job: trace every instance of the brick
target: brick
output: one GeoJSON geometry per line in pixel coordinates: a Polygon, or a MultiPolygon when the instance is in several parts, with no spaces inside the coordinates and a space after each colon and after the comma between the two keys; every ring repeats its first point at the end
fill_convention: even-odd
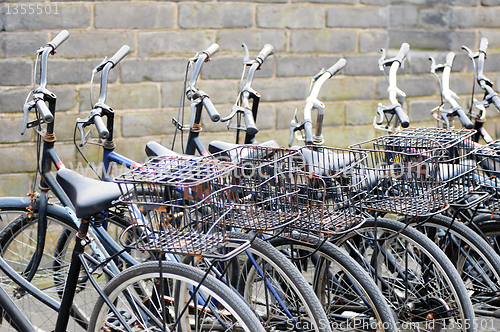
{"type": "Polygon", "coordinates": [[[444,0],[446,1],[440,0],[390,0],[391,2],[391,4],[407,4],[426,5],[431,5],[444,4],[450,1],[451,0],[444,0]]]}
{"type": "Polygon", "coordinates": [[[327,16],[326,27],[349,27],[372,28],[384,28],[388,26],[389,18],[389,13],[388,8],[384,7],[368,6],[362,6],[358,7],[330,7],[327,12],[327,16]]]}
{"type": "Polygon", "coordinates": [[[462,75],[464,74],[459,75],[452,74],[450,77],[450,89],[458,95],[470,95],[472,92],[472,86],[475,85],[475,91],[478,92],[483,91],[479,86],[474,80],[472,75],[468,74],[469,75],[462,75]]]}
{"type": "Polygon", "coordinates": [[[449,0],[449,4],[451,5],[458,6],[476,6],[479,4],[479,0],[449,0]]]}
{"type": "Polygon", "coordinates": [[[174,7],[170,5],[163,5],[143,3],[137,4],[95,4],[94,25],[97,29],[113,29],[117,28],[130,29],[145,29],[172,28],[174,19],[174,7]]]}
{"type": "Polygon", "coordinates": [[[242,42],[246,44],[250,52],[258,52],[263,48],[265,44],[270,44],[274,47],[276,51],[284,51],[286,48],[287,37],[285,31],[281,30],[265,29],[251,30],[247,29],[239,30],[229,29],[231,30],[221,30],[217,32],[217,42],[220,46],[222,50],[231,51],[243,52],[242,42]]]}
{"type": "Polygon", "coordinates": [[[452,50],[461,50],[462,45],[472,45],[476,43],[476,36],[475,32],[469,31],[452,31],[449,33],[450,41],[450,45],[449,49],[452,50]]]}
{"type": "MultiPolygon", "coordinates": [[[[292,0],[292,2],[305,2],[316,3],[335,4],[349,4],[353,5],[356,4],[356,0],[292,0]]],[[[376,1],[378,0],[374,0],[376,1]]]]}
{"type": "MultiPolygon", "coordinates": [[[[84,118],[89,115],[90,115],[90,111],[78,114],[68,114],[62,113],[56,114],[55,123],[55,130],[57,141],[73,140],[75,127],[77,118],[84,118]]],[[[90,129],[93,135],[92,138],[97,138],[97,132],[94,126],[90,126],[85,129],[85,133],[90,129]]],[[[77,129],[77,141],[81,140],[80,139],[80,135],[77,129]]]]}
{"type": "Polygon", "coordinates": [[[361,0],[360,2],[361,4],[374,5],[385,6],[390,4],[390,0],[361,0]]]}
{"type": "Polygon", "coordinates": [[[139,46],[139,56],[156,56],[175,53],[179,54],[191,53],[200,52],[209,47],[214,41],[213,33],[206,31],[189,31],[172,31],[150,32],[139,32],[138,36],[139,46]]]}
{"type": "Polygon", "coordinates": [[[36,149],[34,144],[30,143],[31,144],[27,144],[16,146],[4,146],[0,147],[0,154],[3,156],[0,159],[0,170],[2,170],[2,173],[12,173],[33,172],[35,171],[37,162],[36,161],[36,149]]]}
{"type": "Polygon", "coordinates": [[[31,61],[19,60],[0,60],[0,85],[27,85],[32,84],[32,65],[31,61]]]}
{"type": "Polygon", "coordinates": [[[394,29],[392,28],[388,30],[390,41],[389,46],[399,48],[403,42],[407,42],[410,46],[414,48],[427,49],[446,50],[450,49],[450,37],[447,31],[434,30],[426,31],[428,30],[410,29],[394,29]]]}
{"type": "Polygon", "coordinates": [[[426,121],[433,120],[431,113],[432,110],[440,105],[439,99],[432,99],[428,100],[415,100],[409,101],[408,106],[410,121],[413,126],[413,122],[426,121]]]}
{"type": "MultiPolygon", "coordinates": [[[[115,151],[120,154],[124,155],[128,158],[140,163],[147,161],[147,156],[144,151],[146,143],[152,140],[151,138],[146,138],[136,137],[132,139],[126,139],[120,138],[115,141],[117,146],[115,151]]],[[[122,167],[117,166],[117,167],[113,173],[118,174],[121,172],[125,172],[127,170],[122,167]]]]}
{"type": "MultiPolygon", "coordinates": [[[[124,45],[130,46],[131,50],[134,51],[134,38],[132,32],[85,31],[72,33],[62,46],[58,48],[58,56],[75,57],[111,57],[124,45]]],[[[54,33],[51,38],[55,37],[54,33]]]]}
{"type": "MultiPolygon", "coordinates": [[[[229,103],[234,104],[236,100],[238,93],[238,82],[234,81],[220,81],[213,80],[200,82],[200,89],[205,92],[209,95],[211,100],[214,104],[229,103]]],[[[220,110],[221,116],[227,116],[231,110],[220,110]]]]}
{"type": "Polygon", "coordinates": [[[386,30],[379,30],[381,31],[373,30],[367,31],[361,31],[359,34],[359,52],[363,52],[378,51],[382,48],[388,48],[389,44],[389,39],[388,34],[386,30]]]}
{"type": "Polygon", "coordinates": [[[275,109],[269,105],[264,104],[260,104],[259,107],[257,117],[256,124],[259,130],[258,131],[275,129],[276,127],[276,123],[277,119],[276,114],[277,114],[275,109]]]}
{"type": "Polygon", "coordinates": [[[325,27],[325,8],[322,6],[301,5],[257,5],[256,21],[258,27],[267,28],[289,28],[293,29],[298,28],[303,28],[320,29],[325,27]]]}
{"type": "MultiPolygon", "coordinates": [[[[63,87],[59,87],[49,88],[57,97],[56,107],[56,111],[65,111],[75,109],[78,101],[77,93],[74,87],[69,87],[65,86],[63,87]]],[[[80,102],[80,106],[85,106],[89,105],[89,98],[87,93],[84,105],[80,102]]]]}
{"type": "Polygon", "coordinates": [[[472,44],[465,45],[468,47],[473,51],[477,51],[477,50],[479,46],[479,42],[481,38],[487,38],[488,40],[488,55],[492,50],[496,49],[500,49],[500,30],[494,29],[485,29],[480,31],[479,35],[480,37],[478,41],[472,44]]]}
{"type": "Polygon", "coordinates": [[[39,47],[44,46],[47,42],[47,38],[45,33],[41,32],[14,32],[10,33],[2,33],[0,36],[0,53],[2,57],[10,57],[33,56],[36,54],[36,47],[39,46],[39,47]]]}
{"type": "Polygon", "coordinates": [[[320,72],[321,68],[327,69],[336,63],[341,58],[337,56],[326,56],[298,55],[291,55],[289,56],[281,56],[277,57],[277,76],[282,77],[305,76],[311,78],[320,72]]]}
{"type": "Polygon", "coordinates": [[[179,11],[179,26],[182,28],[245,28],[253,26],[253,13],[251,5],[231,4],[180,4],[178,9],[179,11]]]}
{"type": "MultiPolygon", "coordinates": [[[[215,57],[208,63],[203,66],[201,77],[204,79],[240,79],[242,74],[243,66],[243,54],[239,57],[235,57],[234,55],[228,56],[221,56],[215,57]]],[[[254,78],[258,78],[271,77],[273,73],[274,56],[269,56],[260,68],[262,69],[255,72],[254,78]]],[[[255,58],[256,55],[251,57],[255,58]]]]}
{"type": "MultiPolygon", "coordinates": [[[[409,97],[435,95],[438,91],[438,85],[436,79],[431,76],[426,77],[402,77],[398,78],[397,82],[397,86],[409,97]]],[[[387,90],[388,86],[386,79],[380,79],[377,83],[377,99],[388,99],[388,94],[387,90]]]]}
{"type": "Polygon", "coordinates": [[[121,116],[121,121],[123,137],[144,136],[167,134],[173,133],[175,129],[171,121],[174,111],[156,111],[152,112],[140,112],[126,113],[121,116]]]}
{"type": "Polygon", "coordinates": [[[498,0],[481,0],[481,4],[484,6],[496,6],[500,5],[500,1],[498,0]]]}
{"type": "Polygon", "coordinates": [[[428,29],[433,28],[445,28],[449,27],[451,14],[451,9],[447,8],[431,8],[427,9],[421,9],[419,13],[419,25],[424,28],[428,29]]]}
{"type": "MultiPolygon", "coordinates": [[[[243,2],[260,3],[286,3],[289,1],[287,0],[220,0],[220,2],[230,1],[233,2],[243,2]]],[[[182,0],[177,0],[180,1],[182,0]]],[[[209,1],[211,0],[206,0],[209,1]]]]}
{"type": "Polygon", "coordinates": [[[23,123],[23,117],[18,115],[17,117],[0,118],[0,143],[11,143],[26,142],[31,140],[32,136],[32,130],[26,130],[25,134],[23,135],[20,134],[23,123]]]}
{"type": "Polygon", "coordinates": [[[375,99],[375,79],[367,77],[349,77],[333,77],[321,91],[318,98],[324,102],[328,101],[351,100],[360,100],[375,99]]]}
{"type": "Polygon", "coordinates": [[[288,147],[289,137],[289,131],[288,129],[286,130],[272,130],[262,131],[258,133],[257,138],[259,142],[270,140],[276,140],[280,146],[288,147]]]}
{"type": "MultiPolygon", "coordinates": [[[[161,105],[163,108],[168,107],[179,107],[179,102],[182,94],[183,100],[185,95],[182,89],[182,82],[176,82],[174,83],[170,83],[162,84],[161,89],[161,105]]],[[[186,99],[186,105],[188,111],[189,109],[189,103],[186,99]]],[[[186,112],[189,113],[189,111],[186,112]]]]}
{"type": "MultiPolygon", "coordinates": [[[[446,55],[450,52],[434,52],[415,50],[410,50],[409,55],[408,53],[406,64],[405,73],[414,74],[424,74],[430,73],[431,66],[431,62],[428,57],[433,57],[437,64],[443,64],[446,60],[446,55]]],[[[462,71],[465,67],[467,63],[467,56],[463,53],[456,54],[453,64],[452,71],[462,71]]]]}
{"type": "Polygon", "coordinates": [[[22,112],[22,109],[27,96],[31,89],[23,88],[12,88],[14,89],[0,90],[0,113],[11,112],[22,112]]]}
{"type": "Polygon", "coordinates": [[[340,148],[346,148],[351,145],[357,143],[371,139],[376,137],[376,132],[372,125],[361,125],[359,126],[341,126],[337,127],[325,128],[323,132],[325,142],[324,145],[327,146],[332,146],[340,148]]]}
{"type": "Polygon", "coordinates": [[[493,8],[489,7],[485,8],[463,8],[457,7],[452,9],[452,21],[451,28],[472,28],[476,27],[487,28],[496,28],[500,27],[500,23],[497,18],[500,14],[500,8],[493,8]]]}
{"type": "MultiPolygon", "coordinates": [[[[51,13],[36,14],[30,15],[26,4],[19,4],[19,14],[6,15],[6,7],[2,7],[2,15],[3,27],[5,31],[34,30],[61,29],[75,29],[88,27],[90,23],[90,15],[91,15],[89,6],[85,4],[67,4],[61,5],[55,4],[51,4],[51,13]],[[21,6],[26,5],[27,14],[21,14],[21,6]],[[55,14],[56,5],[58,14],[55,14]]],[[[45,10],[46,4],[41,4],[45,10]]],[[[12,5],[10,9],[13,13],[12,5]]],[[[34,10],[37,11],[35,3],[35,6],[34,10]]]]}
{"type": "Polygon", "coordinates": [[[352,52],[356,49],[356,31],[335,31],[323,29],[321,30],[311,30],[307,31],[295,30],[291,32],[291,38],[290,47],[292,52],[332,53],[352,52]]]}
{"type": "Polygon", "coordinates": [[[346,125],[354,125],[371,124],[373,123],[373,119],[377,114],[377,102],[351,102],[346,104],[346,125]]]}
{"type": "Polygon", "coordinates": [[[171,58],[167,59],[133,59],[125,60],[120,63],[120,78],[122,82],[126,83],[150,81],[156,82],[161,81],[182,81],[184,77],[187,59],[174,59],[171,58]]]}
{"type": "Polygon", "coordinates": [[[374,75],[379,76],[381,73],[378,65],[378,61],[380,57],[378,54],[374,55],[363,55],[357,54],[355,55],[346,55],[345,58],[347,62],[344,72],[347,75],[374,75]]]}
{"type": "Polygon", "coordinates": [[[259,80],[254,82],[253,86],[256,91],[261,91],[261,101],[282,101],[303,100],[307,97],[308,89],[309,84],[307,80],[295,80],[290,79],[286,80],[259,80]]]}
{"type": "MultiPolygon", "coordinates": [[[[159,98],[160,94],[156,85],[142,84],[135,84],[131,85],[120,85],[108,86],[108,88],[106,104],[116,110],[121,109],[130,109],[153,108],[159,107],[159,98]]],[[[87,111],[88,109],[87,102],[89,94],[89,88],[83,88],[79,90],[80,111],[87,111]]]]}
{"type": "MultiPolygon", "coordinates": [[[[500,70],[500,62],[499,64],[500,58],[500,54],[498,53],[494,53],[492,50],[491,52],[487,52],[487,58],[484,63],[484,72],[499,72],[500,70]]],[[[476,61],[476,66],[477,64],[477,59],[476,61]]]]}
{"type": "Polygon", "coordinates": [[[2,174],[0,177],[0,197],[13,196],[17,196],[22,197],[26,196],[27,193],[31,191],[32,175],[26,176],[26,174],[2,174]]]}
{"type": "MultiPolygon", "coordinates": [[[[47,82],[50,84],[77,84],[90,82],[92,70],[94,68],[101,63],[101,60],[63,59],[51,59],[48,61],[47,76],[47,82]]],[[[116,68],[109,72],[108,78],[108,82],[112,82],[115,81],[118,75],[118,69],[116,68]]],[[[94,78],[94,84],[99,85],[101,75],[97,74],[94,78]]]]}
{"type": "Polygon", "coordinates": [[[415,27],[418,23],[418,17],[419,13],[418,11],[418,7],[414,6],[407,6],[395,5],[395,6],[389,6],[390,21],[389,23],[391,27],[398,26],[411,27],[415,27]]]}

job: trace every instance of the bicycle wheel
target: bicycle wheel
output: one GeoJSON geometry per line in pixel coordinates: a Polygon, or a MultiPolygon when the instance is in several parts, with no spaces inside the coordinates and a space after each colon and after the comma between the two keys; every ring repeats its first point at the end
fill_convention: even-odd
{"type": "MultiPolygon", "coordinates": [[[[119,311],[133,331],[163,331],[163,323],[169,331],[245,331],[249,332],[265,330],[247,304],[225,284],[210,275],[205,278],[205,272],[188,265],[174,262],[161,262],[162,271],[160,277],[160,261],[138,264],[126,270],[114,277],[104,290],[106,295],[119,311]],[[198,293],[193,292],[199,286],[198,293]]],[[[90,322],[88,331],[121,331],[124,327],[119,325],[117,318],[110,310],[101,296],[96,303],[90,322]]]]}
{"type": "Polygon", "coordinates": [[[381,331],[398,331],[394,315],[374,281],[345,251],[326,241],[321,247],[305,243],[307,238],[295,233],[294,238],[297,242],[289,239],[279,238],[273,239],[269,242],[287,256],[297,267],[313,287],[315,293],[320,300],[328,316],[330,325],[333,331],[363,330],[367,329],[381,331]]]}
{"type": "MultiPolygon", "coordinates": [[[[266,330],[275,331],[329,331],[328,319],[322,306],[311,287],[292,263],[275,248],[267,242],[244,233],[233,232],[228,233],[228,237],[244,240],[252,240],[250,248],[235,257],[230,261],[216,264],[217,269],[224,272],[222,278],[236,290],[251,307],[260,319],[266,330]]],[[[236,245],[228,242],[227,247],[236,245]]],[[[210,262],[201,264],[209,266],[210,262]]],[[[201,266],[199,261],[197,266],[201,266]]]]}
{"type": "MultiPolygon", "coordinates": [[[[493,316],[496,310],[500,310],[500,256],[497,255],[492,247],[481,237],[464,224],[458,221],[451,223],[452,219],[441,215],[437,215],[425,221],[425,223],[417,229],[425,234],[438,245],[449,258],[459,273],[467,289],[477,316],[493,316]]],[[[500,228],[498,228],[499,234],[500,236],[500,228]]]]}
{"type": "Polygon", "coordinates": [[[410,227],[405,228],[403,223],[378,217],[377,223],[372,219],[367,220],[361,227],[336,239],[335,243],[345,249],[375,280],[389,304],[397,315],[401,329],[407,330],[439,331],[444,328],[470,332],[475,331],[474,324],[474,310],[466,288],[459,274],[450,261],[436,245],[421,233],[410,227]],[[378,240],[375,247],[375,233],[378,240]]]}

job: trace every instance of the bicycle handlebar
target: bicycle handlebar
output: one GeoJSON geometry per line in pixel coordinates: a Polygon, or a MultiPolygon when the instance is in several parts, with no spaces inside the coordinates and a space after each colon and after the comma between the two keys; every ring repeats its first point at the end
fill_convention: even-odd
{"type": "Polygon", "coordinates": [[[99,137],[102,139],[107,139],[109,136],[109,132],[106,125],[105,125],[101,115],[96,113],[93,117],[94,124],[98,132],[99,137]]]}
{"type": "Polygon", "coordinates": [[[54,119],[54,117],[45,103],[46,102],[42,99],[38,99],[36,102],[36,106],[43,120],[47,123],[51,123],[54,119]]]}
{"type": "Polygon", "coordinates": [[[398,53],[394,59],[395,60],[399,62],[401,64],[404,59],[408,53],[410,48],[409,44],[407,43],[403,43],[398,53]]]}
{"type": "Polygon", "coordinates": [[[207,56],[209,58],[213,55],[218,52],[220,48],[218,44],[216,43],[214,43],[208,48],[204,51],[203,51],[207,56]]]}
{"type": "Polygon", "coordinates": [[[487,38],[481,38],[479,48],[479,52],[485,53],[486,55],[486,51],[488,47],[488,42],[487,38]]]}
{"type": "Polygon", "coordinates": [[[273,46],[269,44],[265,44],[263,48],[260,52],[256,58],[256,59],[259,63],[259,67],[267,58],[269,56],[275,53],[273,52],[275,51],[273,46]]]}
{"type": "Polygon", "coordinates": [[[404,111],[400,105],[396,106],[394,110],[397,117],[398,117],[402,127],[405,128],[409,127],[410,123],[409,117],[408,116],[404,111]]]}
{"type": "Polygon", "coordinates": [[[186,93],[188,94],[188,98],[192,99],[190,94],[196,91],[195,85],[198,78],[200,74],[203,63],[207,61],[213,55],[219,51],[219,45],[215,43],[208,48],[199,55],[196,59],[196,64],[192,74],[191,77],[188,88],[187,87],[186,93]]]}
{"type": "Polygon", "coordinates": [[[463,126],[467,129],[473,129],[474,125],[466,115],[461,107],[460,107],[456,110],[457,116],[458,114],[459,119],[463,126]]]}
{"type": "Polygon", "coordinates": [[[203,104],[206,110],[209,115],[211,120],[214,122],[218,122],[220,119],[220,115],[216,109],[209,97],[207,96],[203,98],[203,104]]]}
{"type": "Polygon", "coordinates": [[[446,57],[446,63],[445,65],[450,67],[450,68],[452,67],[455,56],[455,53],[453,52],[449,52],[446,57]]]}
{"type": "Polygon", "coordinates": [[[52,41],[48,43],[48,46],[52,47],[52,51],[55,51],[57,48],[59,46],[65,41],[67,40],[69,36],[69,32],[66,30],[62,30],[52,41]]]}
{"type": "Polygon", "coordinates": [[[126,55],[128,55],[130,51],[130,47],[127,45],[123,45],[113,56],[112,58],[107,61],[111,63],[112,63],[114,68],[126,55]]]}
{"type": "Polygon", "coordinates": [[[325,71],[328,72],[333,76],[339,72],[344,68],[346,64],[346,60],[343,58],[340,59],[340,60],[328,69],[325,71]]]}

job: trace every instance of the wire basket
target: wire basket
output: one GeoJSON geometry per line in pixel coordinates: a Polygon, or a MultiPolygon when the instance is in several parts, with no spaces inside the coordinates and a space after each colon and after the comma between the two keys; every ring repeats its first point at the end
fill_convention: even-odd
{"type": "Polygon", "coordinates": [[[439,160],[439,165],[441,174],[441,178],[445,186],[444,189],[448,198],[450,203],[458,202],[467,196],[476,189],[476,184],[474,178],[474,173],[477,168],[475,153],[476,147],[471,138],[477,131],[465,129],[419,128],[410,128],[408,129],[403,129],[400,135],[411,137],[422,137],[431,139],[441,145],[447,152],[446,156],[439,160]]]}
{"type": "Polygon", "coordinates": [[[357,144],[349,148],[368,153],[367,158],[362,162],[361,169],[366,177],[364,188],[369,192],[363,200],[363,208],[369,211],[373,210],[378,211],[408,216],[425,216],[434,214],[446,209],[451,198],[445,188],[445,183],[442,178],[443,172],[441,165],[442,161],[448,159],[448,151],[435,141],[430,139],[416,136],[404,136],[401,134],[384,136],[357,144]]]}
{"type": "Polygon", "coordinates": [[[301,180],[298,172],[303,168],[303,163],[297,150],[245,145],[218,153],[210,157],[235,163],[235,167],[224,182],[231,184],[230,195],[230,200],[233,208],[228,218],[228,222],[233,227],[244,230],[273,231],[282,228],[298,219],[300,213],[300,209],[297,203],[300,188],[299,184],[301,180]]]}
{"type": "Polygon", "coordinates": [[[497,140],[481,147],[476,150],[476,157],[478,161],[478,170],[474,175],[478,189],[487,193],[491,196],[483,203],[485,208],[495,213],[500,212],[500,140],[497,140]]]}
{"type": "Polygon", "coordinates": [[[287,229],[289,233],[299,234],[302,241],[312,243],[323,235],[329,236],[336,235],[349,231],[362,223],[365,219],[361,212],[360,203],[366,192],[362,186],[365,176],[361,171],[360,165],[367,156],[366,152],[327,147],[305,147],[299,150],[303,159],[305,173],[300,182],[301,189],[299,197],[299,205],[301,209],[301,215],[299,220],[291,224],[287,229]]]}
{"type": "Polygon", "coordinates": [[[121,234],[121,241],[124,246],[141,250],[187,255],[198,255],[221,259],[228,259],[241,250],[226,250],[227,241],[240,242],[241,246],[249,246],[247,242],[227,238],[226,233],[225,218],[231,210],[231,206],[228,202],[228,193],[231,188],[229,184],[224,182],[227,176],[235,167],[232,163],[203,158],[159,157],[151,160],[145,164],[116,178],[115,182],[119,183],[122,193],[121,200],[128,208],[133,224],[121,234]],[[134,236],[130,241],[130,230],[134,236]]]}

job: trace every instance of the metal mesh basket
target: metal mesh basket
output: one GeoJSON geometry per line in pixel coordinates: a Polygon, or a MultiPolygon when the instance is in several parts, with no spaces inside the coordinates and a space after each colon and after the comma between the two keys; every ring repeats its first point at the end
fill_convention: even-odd
{"type": "Polygon", "coordinates": [[[478,161],[478,170],[474,175],[478,189],[491,195],[484,203],[484,207],[492,212],[498,213],[500,210],[500,140],[497,140],[481,147],[476,150],[476,157],[478,161]]]}
{"type": "Polygon", "coordinates": [[[227,221],[233,227],[246,230],[271,231],[281,228],[297,220],[300,210],[297,201],[300,188],[296,182],[300,180],[297,175],[303,166],[298,150],[253,146],[241,146],[212,155],[211,158],[221,159],[235,163],[235,167],[229,174],[225,181],[231,185],[230,201],[233,208],[227,221]]]}
{"type": "Polygon", "coordinates": [[[362,186],[365,176],[360,170],[360,165],[367,156],[365,152],[326,147],[313,148],[306,147],[299,150],[303,159],[305,173],[301,178],[300,186],[299,205],[301,209],[300,219],[286,228],[290,233],[294,232],[299,234],[301,239],[305,242],[313,242],[323,235],[337,235],[351,230],[362,223],[365,218],[361,213],[360,204],[362,198],[366,193],[362,186]]]}
{"type": "Polygon", "coordinates": [[[450,203],[458,202],[467,196],[471,192],[475,190],[476,186],[474,179],[474,173],[477,168],[475,154],[476,147],[470,138],[477,132],[474,130],[462,129],[420,128],[410,128],[408,129],[403,129],[400,135],[411,137],[422,137],[431,139],[441,145],[447,152],[445,156],[438,161],[445,192],[450,203]]]}
{"type": "Polygon", "coordinates": [[[399,214],[409,216],[422,216],[431,215],[447,208],[451,198],[445,189],[445,184],[442,179],[443,171],[441,167],[441,162],[448,157],[448,151],[435,141],[430,139],[414,136],[388,135],[353,145],[349,148],[367,152],[368,156],[363,162],[361,168],[366,176],[364,187],[370,192],[363,200],[363,205],[365,209],[399,214]]]}
{"type": "MultiPolygon", "coordinates": [[[[228,252],[225,248],[225,244],[229,241],[239,242],[234,239],[228,239],[225,233],[225,218],[231,210],[231,206],[228,202],[228,192],[231,188],[225,181],[228,174],[234,169],[234,165],[226,162],[203,158],[158,157],[151,160],[140,167],[132,170],[115,179],[120,185],[123,194],[121,198],[122,202],[127,205],[133,223],[131,227],[134,237],[132,241],[124,239],[124,234],[130,234],[130,228],[124,231],[121,238],[124,246],[147,251],[155,251],[187,255],[198,255],[223,259],[231,257],[234,251],[228,252]]],[[[241,242],[242,246],[248,244],[241,242]]]]}

